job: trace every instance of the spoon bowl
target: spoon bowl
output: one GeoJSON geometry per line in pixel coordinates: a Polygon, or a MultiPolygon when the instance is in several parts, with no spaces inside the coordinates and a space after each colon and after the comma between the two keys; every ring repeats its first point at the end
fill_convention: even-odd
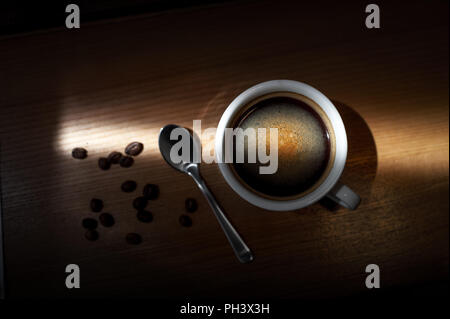
{"type": "Polygon", "coordinates": [[[188,130],[184,128],[174,124],[170,124],[163,127],[160,131],[158,140],[159,148],[163,158],[169,165],[178,170],[184,173],[187,173],[186,169],[189,164],[198,165],[193,163],[193,151],[189,156],[189,161],[183,161],[176,162],[172,160],[171,156],[171,152],[172,148],[175,144],[179,142],[179,139],[175,139],[175,135],[177,135],[172,132],[183,134],[176,137],[181,136],[189,137],[190,149],[193,149],[194,144],[192,136],[188,130]]]}

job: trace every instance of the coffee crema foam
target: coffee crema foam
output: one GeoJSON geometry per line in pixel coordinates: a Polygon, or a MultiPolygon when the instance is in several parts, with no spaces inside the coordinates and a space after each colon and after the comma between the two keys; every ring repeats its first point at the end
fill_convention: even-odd
{"type": "MultiPolygon", "coordinates": [[[[239,178],[245,182],[249,187],[257,191],[270,196],[283,197],[296,195],[306,191],[319,181],[326,169],[330,158],[330,137],[326,126],[318,113],[306,103],[295,98],[280,96],[282,97],[271,97],[258,102],[247,110],[240,118],[235,126],[243,129],[252,128],[256,130],[260,128],[266,128],[267,133],[266,140],[266,151],[269,152],[269,128],[278,128],[278,169],[276,173],[269,175],[259,174],[258,168],[262,163],[236,163],[232,165],[239,178]]],[[[244,143],[244,153],[247,160],[249,144],[247,138],[244,143]]]]}

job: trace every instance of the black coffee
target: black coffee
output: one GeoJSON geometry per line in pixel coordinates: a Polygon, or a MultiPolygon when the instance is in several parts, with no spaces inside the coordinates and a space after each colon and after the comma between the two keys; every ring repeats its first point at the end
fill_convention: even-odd
{"type": "MultiPolygon", "coordinates": [[[[273,174],[260,174],[259,167],[269,165],[259,163],[257,158],[257,163],[248,163],[248,142],[246,138],[244,144],[245,163],[236,163],[235,157],[233,166],[236,173],[250,188],[267,195],[278,197],[288,197],[300,194],[310,189],[320,180],[327,168],[330,158],[330,138],[326,125],[320,116],[311,106],[304,102],[290,97],[272,97],[263,100],[250,107],[238,120],[235,126],[243,129],[254,128],[257,133],[257,128],[266,128],[267,132],[266,139],[266,155],[270,149],[269,128],[278,128],[278,170],[273,174]]],[[[234,148],[236,155],[236,142],[234,148]]]]}

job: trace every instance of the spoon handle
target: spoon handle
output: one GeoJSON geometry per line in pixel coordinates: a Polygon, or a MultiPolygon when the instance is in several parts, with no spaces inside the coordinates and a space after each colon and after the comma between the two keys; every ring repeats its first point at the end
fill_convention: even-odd
{"type": "Polygon", "coordinates": [[[189,175],[193,178],[200,189],[206,198],[216,217],[225,234],[233,249],[237,257],[241,263],[247,263],[253,260],[253,255],[251,251],[248,247],[235,229],[226,217],[222,211],[219,205],[215,199],[213,195],[209,190],[199,172],[196,166],[191,168],[187,170],[189,175]]]}

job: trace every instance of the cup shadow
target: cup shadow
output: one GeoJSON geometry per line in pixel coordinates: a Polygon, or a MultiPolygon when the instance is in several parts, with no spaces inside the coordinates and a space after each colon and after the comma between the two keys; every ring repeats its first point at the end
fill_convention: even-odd
{"type": "MultiPolygon", "coordinates": [[[[361,198],[361,206],[370,198],[373,183],[376,175],[378,162],[376,144],[372,133],[368,125],[361,115],[349,106],[339,101],[333,100],[333,103],[339,112],[346,128],[348,144],[348,152],[346,165],[343,173],[340,179],[341,183],[345,184],[354,190],[361,198]]],[[[336,211],[342,207],[326,197],[318,202],[323,207],[331,211],[336,211]]]]}

